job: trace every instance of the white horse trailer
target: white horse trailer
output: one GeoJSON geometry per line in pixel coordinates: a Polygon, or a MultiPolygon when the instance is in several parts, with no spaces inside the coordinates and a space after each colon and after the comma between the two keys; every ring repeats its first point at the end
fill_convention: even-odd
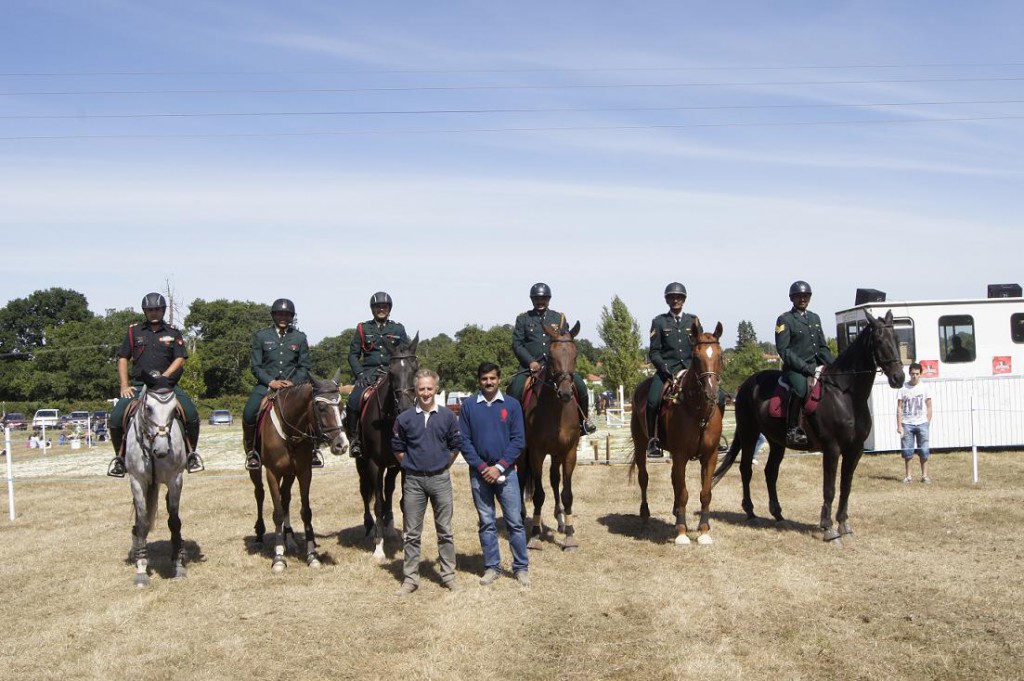
{"type": "MultiPolygon", "coordinates": [[[[933,416],[930,437],[932,448],[1003,447],[1024,447],[1024,302],[1019,284],[989,285],[988,298],[976,299],[924,301],[886,301],[884,292],[871,289],[858,289],[855,307],[836,312],[838,348],[843,351],[866,324],[867,313],[879,318],[892,309],[903,365],[916,362],[922,365],[922,380],[928,384],[932,394],[933,416]]],[[[876,380],[869,402],[874,426],[865,443],[865,450],[896,451],[901,448],[895,422],[897,391],[889,389],[885,377],[880,375],[876,380]]]]}

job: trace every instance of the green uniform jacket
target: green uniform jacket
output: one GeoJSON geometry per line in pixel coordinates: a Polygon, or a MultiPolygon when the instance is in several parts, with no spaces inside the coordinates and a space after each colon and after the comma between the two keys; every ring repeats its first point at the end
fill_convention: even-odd
{"type": "Polygon", "coordinates": [[[568,329],[564,315],[548,308],[542,315],[535,308],[517,316],[513,336],[512,348],[514,353],[519,360],[521,368],[527,369],[531,361],[541,362],[548,354],[548,348],[551,339],[544,331],[545,326],[555,333],[567,333],[568,329]]]}
{"type": "Polygon", "coordinates": [[[794,308],[778,317],[775,332],[775,341],[777,350],[783,362],[783,372],[799,374],[804,377],[812,376],[817,365],[830,365],[835,361],[828,346],[819,316],[809,310],[803,315],[794,308]]]}
{"type": "Polygon", "coordinates": [[[390,356],[390,348],[392,343],[408,344],[410,340],[403,325],[389,319],[382,325],[372,319],[357,325],[355,333],[350,344],[348,359],[353,375],[357,378],[366,371],[389,363],[390,356]]]}
{"type": "Polygon", "coordinates": [[[306,334],[289,325],[283,336],[279,334],[277,328],[272,326],[256,331],[253,336],[251,348],[251,370],[260,385],[267,386],[274,380],[289,380],[296,384],[308,383],[311,370],[311,362],[306,334]]]}
{"type": "Polygon", "coordinates": [[[654,318],[651,323],[649,358],[652,365],[660,375],[673,375],[684,368],[689,368],[692,361],[692,347],[690,333],[693,323],[697,318],[693,315],[683,312],[677,321],[669,311],[654,318]]]}

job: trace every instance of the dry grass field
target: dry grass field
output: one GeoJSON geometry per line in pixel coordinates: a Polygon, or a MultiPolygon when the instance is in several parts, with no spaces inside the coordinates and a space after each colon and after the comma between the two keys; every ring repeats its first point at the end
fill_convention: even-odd
{"type": "MultiPolygon", "coordinates": [[[[674,547],[667,464],[652,465],[652,526],[650,536],[640,537],[638,490],[623,466],[584,466],[576,474],[578,553],[561,553],[555,537],[531,557],[532,590],[524,591],[509,577],[486,589],[475,584],[482,565],[465,466],[456,469],[456,537],[462,593],[442,591],[431,559],[422,565],[423,586],[404,601],[391,595],[399,583],[401,544],[392,539],[384,566],[373,563],[363,534],[355,471],[349,459],[331,458],[313,482],[314,520],[326,565],[316,572],[294,558],[283,575],[271,574],[269,552],[252,547],[253,506],[250,483],[241,470],[238,429],[204,430],[208,471],[187,477],[183,498],[184,532],[191,555],[188,580],[169,580],[169,536],[162,510],[152,539],[153,584],[145,590],[132,587],[133,568],[126,563],[131,520],[128,483],[102,477],[108,449],[32,453],[15,449],[18,518],[0,518],[0,615],[0,677],[7,679],[687,679],[1024,679],[1024,599],[1020,576],[1023,551],[1015,533],[1024,523],[1024,457],[1019,453],[983,453],[980,484],[971,484],[969,453],[938,454],[933,458],[933,485],[902,485],[902,464],[897,454],[864,457],[855,482],[851,520],[858,535],[841,550],[824,545],[815,527],[820,507],[820,459],[793,455],[783,465],[779,489],[788,524],[748,524],[741,518],[738,470],[715,488],[712,547],[674,547]]],[[[757,469],[754,490],[758,512],[765,513],[763,479],[757,469]]],[[[437,557],[431,528],[424,537],[425,557],[437,557]]]]}

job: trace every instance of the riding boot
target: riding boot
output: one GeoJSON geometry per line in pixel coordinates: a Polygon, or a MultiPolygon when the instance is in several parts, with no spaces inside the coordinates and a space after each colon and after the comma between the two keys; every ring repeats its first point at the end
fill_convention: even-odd
{"type": "Polygon", "coordinates": [[[107,476],[123,478],[126,472],[122,449],[124,432],[123,427],[111,425],[109,428],[109,434],[111,442],[115,450],[115,456],[111,461],[108,467],[107,476]]]}
{"type": "Polygon", "coordinates": [[[253,470],[258,471],[261,467],[261,462],[259,453],[255,448],[256,424],[248,424],[243,421],[243,447],[246,454],[246,458],[244,466],[248,470],[253,470]]]}
{"type": "Polygon", "coordinates": [[[648,405],[646,412],[646,419],[647,431],[649,438],[646,454],[647,458],[663,458],[663,453],[660,442],[657,436],[657,425],[659,414],[659,408],[648,405]]]}
{"type": "Polygon", "coordinates": [[[321,455],[319,449],[315,448],[312,451],[311,468],[324,468],[324,462],[321,455]]]}
{"type": "Polygon", "coordinates": [[[200,426],[198,422],[185,424],[186,438],[186,448],[189,452],[187,457],[186,466],[189,473],[201,471],[205,468],[203,461],[197,449],[200,426]]]}
{"type": "Polygon", "coordinates": [[[787,427],[786,444],[790,447],[808,447],[808,440],[806,434],[799,426],[803,400],[790,391],[787,413],[787,427]]]}
{"type": "Polygon", "coordinates": [[[577,397],[580,411],[580,423],[581,435],[587,435],[595,433],[597,428],[590,418],[589,413],[589,393],[583,393],[577,397]]]}
{"type": "Polygon", "coordinates": [[[349,440],[349,451],[350,457],[356,458],[361,455],[360,428],[359,423],[359,412],[357,408],[354,414],[347,414],[347,436],[349,440]]]}

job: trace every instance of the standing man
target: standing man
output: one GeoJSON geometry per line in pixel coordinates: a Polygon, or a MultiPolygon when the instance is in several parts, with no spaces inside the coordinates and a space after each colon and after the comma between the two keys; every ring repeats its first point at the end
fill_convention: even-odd
{"type": "Polygon", "coordinates": [[[124,434],[123,419],[126,408],[144,385],[144,376],[148,378],[147,383],[154,389],[172,389],[185,414],[186,445],[188,452],[186,465],[189,472],[201,471],[205,467],[197,450],[199,431],[199,416],[195,405],[178,384],[187,355],[182,334],[177,328],[167,325],[164,320],[167,304],[163,295],[153,292],[143,298],[141,307],[146,318],[145,322],[130,326],[127,334],[117,352],[120,398],[111,411],[109,422],[110,439],[116,455],[109,464],[107,475],[114,477],[124,477],[126,471],[122,446],[124,434]],[[129,383],[129,359],[132,363],[129,383]]]}
{"type": "Polygon", "coordinates": [[[358,324],[350,345],[348,359],[355,381],[354,388],[348,399],[346,414],[346,430],[350,443],[350,455],[355,457],[361,454],[361,444],[359,434],[359,406],[362,395],[366,388],[375,383],[381,374],[387,370],[390,357],[391,343],[407,344],[410,342],[403,325],[390,319],[393,302],[389,294],[381,291],[372,295],[369,303],[374,318],[358,324]]]}
{"type": "Polygon", "coordinates": [[[392,449],[402,468],[402,496],[404,528],[404,551],[403,582],[395,594],[404,597],[418,590],[422,530],[428,500],[433,508],[442,583],[445,588],[455,592],[460,588],[455,576],[456,556],[452,526],[453,510],[452,484],[449,469],[459,453],[462,441],[456,416],[446,407],[437,405],[435,399],[438,375],[429,369],[420,369],[415,376],[417,402],[414,407],[405,410],[396,418],[392,439],[392,449]]]}
{"type": "Polygon", "coordinates": [[[790,387],[787,414],[787,447],[805,447],[809,444],[806,434],[799,426],[800,413],[808,393],[808,378],[814,376],[819,365],[829,366],[835,361],[828,345],[819,316],[807,309],[812,293],[810,285],[806,281],[798,280],[791,285],[789,295],[793,308],[778,317],[775,332],[775,344],[782,363],[783,377],[790,387]]]}
{"type": "Polygon", "coordinates": [[[660,442],[656,433],[662,394],[665,383],[669,381],[680,371],[689,367],[692,361],[692,348],[690,332],[696,317],[682,311],[687,295],[685,286],[678,282],[673,282],[665,287],[664,298],[669,307],[669,311],[654,318],[651,325],[649,359],[656,372],[652,380],[647,398],[646,426],[649,437],[647,452],[648,458],[660,458],[663,454],[660,442]]]}
{"type": "MultiPolygon", "coordinates": [[[[251,370],[257,381],[243,410],[243,444],[246,455],[245,467],[250,470],[259,470],[261,466],[260,456],[255,447],[255,439],[259,407],[263,398],[271,390],[278,390],[308,382],[311,369],[311,362],[306,335],[294,327],[295,307],[291,300],[282,298],[274,301],[271,310],[273,325],[254,332],[251,344],[251,370]]],[[[324,467],[318,450],[314,448],[312,467],[324,467]]]]}
{"type": "Polygon", "coordinates": [[[496,527],[495,498],[500,503],[512,553],[513,574],[521,586],[529,588],[527,541],[523,519],[521,490],[514,465],[525,446],[523,414],[519,402],[510,396],[503,395],[499,389],[500,368],[492,362],[483,362],[478,369],[479,393],[463,402],[459,417],[463,456],[469,466],[472,494],[479,518],[478,527],[485,568],[480,584],[486,586],[495,582],[500,574],[500,552],[496,527]]]}
{"type": "Polygon", "coordinates": [[[928,460],[930,455],[929,440],[930,422],[932,418],[932,400],[930,391],[926,385],[920,382],[923,367],[914,361],[909,367],[910,380],[899,390],[896,415],[897,431],[901,436],[902,455],[905,465],[905,474],[904,483],[912,483],[911,464],[915,450],[915,440],[919,451],[922,482],[927,484],[931,482],[928,472],[928,460]]]}
{"type": "MultiPolygon", "coordinates": [[[[530,298],[533,305],[532,309],[517,316],[513,336],[513,351],[520,362],[520,369],[513,378],[508,390],[521,403],[528,374],[538,375],[547,357],[550,338],[544,331],[545,327],[555,333],[567,333],[569,329],[564,315],[549,308],[551,291],[546,283],[535,283],[530,290],[530,298]]],[[[574,372],[573,379],[580,415],[581,433],[590,434],[596,432],[596,427],[589,418],[589,393],[581,375],[574,372]]]]}

